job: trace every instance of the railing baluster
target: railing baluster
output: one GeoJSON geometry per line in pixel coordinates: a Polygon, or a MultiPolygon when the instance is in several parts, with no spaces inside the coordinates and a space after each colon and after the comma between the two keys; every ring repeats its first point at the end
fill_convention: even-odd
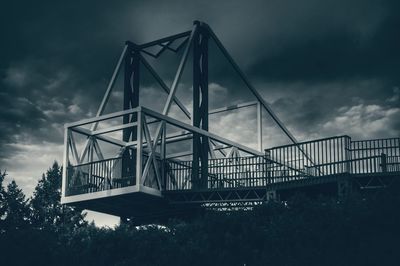
{"type": "MultiPolygon", "coordinates": [[[[264,187],[274,183],[303,179],[313,175],[320,176],[345,173],[356,174],[370,174],[384,171],[391,172],[400,170],[400,138],[392,138],[375,140],[353,141],[347,136],[336,137],[273,148],[268,150],[269,155],[241,157],[209,159],[207,189],[216,189],[240,187],[264,187]],[[306,158],[300,149],[304,151],[311,158],[312,162],[306,158]],[[384,157],[386,161],[386,167],[384,163],[384,157]]],[[[70,195],[95,192],[130,185],[131,175],[123,176],[120,168],[122,157],[89,162],[73,166],[68,170],[67,182],[70,195]],[[109,185],[108,180],[113,182],[112,186],[109,185]],[[72,180],[74,176],[81,179],[72,180]],[[73,174],[80,172],[78,176],[73,174]]],[[[166,174],[165,186],[166,190],[185,190],[193,188],[192,165],[192,161],[178,161],[166,160],[164,165],[166,174]],[[171,181],[171,176],[175,176],[175,183],[171,181]]]]}

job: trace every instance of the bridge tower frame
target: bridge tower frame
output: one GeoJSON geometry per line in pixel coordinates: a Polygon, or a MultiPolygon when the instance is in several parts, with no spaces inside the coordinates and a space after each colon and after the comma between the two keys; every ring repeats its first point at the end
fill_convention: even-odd
{"type": "MultiPolygon", "coordinates": [[[[214,204],[219,209],[223,203],[250,205],[278,197],[278,191],[294,189],[298,187],[320,185],[349,179],[349,175],[364,188],[385,186],[400,169],[400,138],[353,142],[347,135],[299,143],[274,113],[268,104],[251,84],[209,26],[196,20],[191,30],[139,45],[127,40],[95,117],[65,124],[62,190],[62,203],[130,218],[134,211],[145,215],[175,204],[214,204]],[[208,110],[208,67],[209,44],[211,40],[227,60],[257,101],[208,110]],[[209,132],[209,115],[248,107],[257,107],[258,150],[209,132]],[[147,70],[168,96],[160,113],[140,105],[139,99],[141,70],[147,70]],[[264,152],[262,142],[262,111],[272,118],[293,144],[272,148],[264,152]],[[169,87],[147,60],[150,56],[156,59],[166,51],[180,53],[181,57],[174,77],[169,87]],[[193,114],[188,110],[176,94],[191,50],[193,57],[193,114]],[[122,111],[103,114],[122,66],[124,71],[122,111]],[[185,122],[170,115],[171,106],[174,102],[190,121],[185,122]],[[191,148],[178,152],[167,145],[191,141],[191,148]],[[104,156],[104,144],[113,145],[112,155],[104,156]],[[83,136],[84,143],[77,145],[75,135],[83,136]],[[149,48],[160,48],[155,52],[149,48]]],[[[346,183],[340,183],[338,190],[347,194],[346,183]]]]}
{"type": "MultiPolygon", "coordinates": [[[[209,37],[207,28],[200,22],[196,21],[194,23],[198,28],[193,40],[193,126],[200,128],[204,130],[208,131],[208,41],[209,37]]],[[[194,180],[194,186],[197,188],[205,188],[207,184],[208,172],[209,137],[196,133],[194,133],[192,145],[193,155],[192,176],[194,180]]]]}

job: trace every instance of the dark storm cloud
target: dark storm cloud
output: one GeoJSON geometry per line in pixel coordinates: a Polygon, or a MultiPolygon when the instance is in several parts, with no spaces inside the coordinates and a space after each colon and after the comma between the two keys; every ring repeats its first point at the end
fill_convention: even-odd
{"type": "Polygon", "coordinates": [[[360,39],[359,34],[346,31],[346,29],[333,31],[325,35],[303,41],[300,44],[295,42],[287,45],[286,49],[261,59],[250,67],[249,72],[264,79],[279,80],[316,80],[339,79],[358,77],[365,77],[370,78],[374,77],[387,79],[396,78],[400,64],[400,50],[397,48],[400,43],[400,36],[398,33],[398,28],[400,24],[400,17],[395,17],[391,15],[384,19],[380,25],[375,29],[376,32],[365,40],[360,39]]]}
{"type": "MultiPolygon", "coordinates": [[[[0,69],[0,95],[2,103],[0,109],[0,162],[12,167],[12,162],[1,159],[6,157],[25,158],[22,153],[29,150],[40,158],[39,145],[55,145],[58,153],[62,139],[63,124],[94,115],[96,111],[125,40],[141,43],[190,29],[194,19],[203,20],[210,25],[253,83],[286,124],[302,140],[334,134],[354,133],[358,137],[368,137],[368,129],[371,137],[398,135],[399,94],[400,44],[398,29],[400,22],[398,1],[355,0],[351,1],[288,0],[284,1],[184,1],[177,1],[86,1],[82,2],[64,1],[10,1],[1,8],[0,29],[2,33],[0,69]]],[[[212,44],[210,44],[210,72],[215,107],[229,99],[236,102],[252,98],[212,44]]],[[[173,55],[166,55],[166,63],[157,67],[170,82],[178,59],[172,60],[173,55]]],[[[179,93],[184,97],[184,102],[190,105],[190,68],[179,93]]],[[[143,79],[148,100],[157,94],[151,84],[143,79]]],[[[236,124],[235,131],[252,131],[242,125],[236,124]]],[[[235,115],[221,120],[234,123],[235,115]]],[[[56,156],[49,147],[45,152],[50,156],[56,156]]],[[[117,99],[122,95],[116,91],[114,95],[117,99]]],[[[119,107],[119,103],[111,105],[114,109],[119,107]]]]}
{"type": "MultiPolygon", "coordinates": [[[[5,130],[12,131],[16,134],[24,132],[28,133],[32,137],[36,137],[36,133],[42,134],[39,129],[53,123],[65,123],[71,116],[82,115],[82,109],[76,104],[80,104],[85,109],[91,106],[90,100],[86,104],[79,97],[85,97],[91,99],[84,92],[84,88],[90,88],[94,85],[89,85],[80,79],[79,75],[67,67],[62,67],[54,63],[45,62],[40,60],[27,60],[9,66],[0,82],[2,89],[1,95],[3,103],[0,109],[5,130]],[[79,93],[78,96],[74,93],[79,93]]],[[[59,141],[59,135],[51,136],[51,132],[49,132],[50,141],[59,141]]],[[[4,136],[3,140],[11,136],[4,136]]]]}

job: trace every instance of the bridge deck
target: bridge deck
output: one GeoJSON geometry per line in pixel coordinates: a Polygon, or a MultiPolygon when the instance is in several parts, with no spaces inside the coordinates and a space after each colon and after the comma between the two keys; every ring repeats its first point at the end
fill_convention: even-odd
{"type": "MultiPolygon", "coordinates": [[[[159,190],[154,167],[149,169],[149,176],[143,183],[138,185],[136,175],[122,172],[123,157],[113,158],[68,166],[66,202],[80,207],[113,214],[130,216],[132,213],[146,215],[173,208],[177,205],[219,207],[229,204],[251,205],[277,198],[285,199],[296,191],[310,192],[316,194],[340,193],[342,183],[353,189],[381,188],[389,185],[395,178],[400,176],[400,142],[398,138],[394,139],[359,141],[351,141],[347,135],[274,148],[266,151],[265,155],[208,159],[208,180],[202,180],[193,174],[191,161],[155,158],[159,167],[158,171],[163,174],[159,190]]],[[[148,157],[145,153],[142,160],[144,166],[148,157]]]]}

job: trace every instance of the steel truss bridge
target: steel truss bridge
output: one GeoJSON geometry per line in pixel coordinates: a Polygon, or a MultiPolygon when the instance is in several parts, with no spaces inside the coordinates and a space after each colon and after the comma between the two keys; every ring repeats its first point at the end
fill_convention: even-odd
{"type": "Polygon", "coordinates": [[[127,41],[95,117],[65,125],[64,144],[64,165],[62,185],[62,203],[124,217],[147,217],[149,222],[155,217],[171,217],[184,211],[205,208],[215,208],[222,210],[246,209],[270,200],[283,200],[297,191],[314,194],[332,194],[342,198],[355,190],[364,190],[382,188],[390,185],[400,172],[400,138],[394,138],[354,141],[348,136],[338,136],[299,143],[249,81],[208,25],[195,20],[192,30],[140,45],[127,41]],[[208,44],[213,41],[253,95],[256,101],[233,105],[212,110],[208,109],[208,44]],[[209,115],[246,108],[256,108],[256,120],[258,149],[249,147],[209,131],[209,115]],[[166,92],[167,98],[161,113],[139,105],[140,77],[143,70],[148,71],[154,80],[166,92]],[[270,117],[287,137],[290,144],[263,150],[262,125],[263,115],[270,117]],[[166,83],[147,59],[157,60],[165,53],[182,55],[171,86],[166,83]],[[193,89],[193,109],[191,113],[177,96],[176,92],[189,57],[192,57],[193,89]],[[105,109],[120,72],[124,72],[122,111],[104,114],[105,109]],[[172,116],[170,111],[173,104],[180,108],[187,122],[172,116]]]}

